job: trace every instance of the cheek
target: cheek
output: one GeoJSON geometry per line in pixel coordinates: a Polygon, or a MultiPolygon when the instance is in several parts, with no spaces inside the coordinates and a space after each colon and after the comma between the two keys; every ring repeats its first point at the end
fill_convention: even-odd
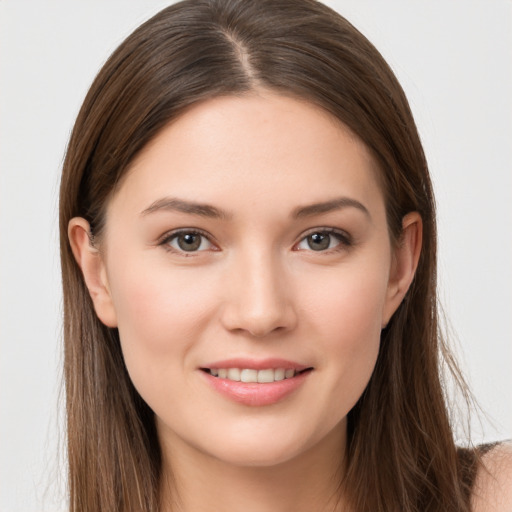
{"type": "Polygon", "coordinates": [[[345,414],[353,407],[365,389],[375,366],[379,350],[382,316],[387,290],[387,273],[377,266],[376,271],[358,272],[354,269],[341,272],[337,278],[325,280],[322,292],[319,287],[309,290],[309,308],[310,332],[319,334],[320,352],[320,363],[328,374],[331,394],[328,398],[334,403],[343,403],[343,408],[337,412],[345,414]]]}
{"type": "Polygon", "coordinates": [[[198,276],[194,278],[186,271],[176,271],[156,265],[139,264],[132,262],[128,265],[116,266],[113,275],[109,276],[124,360],[133,383],[143,397],[152,405],[152,400],[164,393],[161,382],[175,380],[173,388],[182,384],[178,379],[178,375],[183,375],[182,368],[192,367],[192,360],[190,356],[202,335],[205,325],[211,317],[214,303],[215,288],[211,282],[198,276]]]}
{"type": "Polygon", "coordinates": [[[382,318],[387,294],[388,267],[378,262],[372,264],[363,264],[343,267],[337,272],[326,274],[323,278],[317,275],[304,294],[305,302],[304,309],[308,311],[311,321],[315,323],[318,330],[330,332],[329,339],[345,339],[351,341],[355,348],[363,348],[364,340],[368,337],[372,338],[380,334],[382,318]]]}
{"type": "Polygon", "coordinates": [[[151,350],[162,350],[169,347],[169,338],[178,338],[185,341],[209,313],[215,289],[208,281],[202,280],[185,272],[174,272],[149,265],[144,265],[144,272],[138,273],[132,266],[130,271],[124,272],[120,267],[111,281],[114,305],[118,318],[120,332],[126,334],[125,338],[144,343],[151,350]]]}

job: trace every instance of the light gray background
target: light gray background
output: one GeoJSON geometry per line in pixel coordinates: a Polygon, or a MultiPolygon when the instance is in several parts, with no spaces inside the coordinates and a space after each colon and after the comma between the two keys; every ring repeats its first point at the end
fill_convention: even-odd
{"type": "MultiPolygon", "coordinates": [[[[57,456],[62,415],[58,400],[60,385],[60,318],[61,302],[56,214],[59,172],[69,132],[87,88],[103,61],[131,30],[169,2],[153,0],[92,1],[88,0],[0,0],[0,427],[0,510],[14,512],[65,510],[61,487],[64,481],[63,455],[57,456]]],[[[342,0],[329,2],[366,34],[389,61],[407,93],[423,139],[437,193],[440,229],[440,276],[442,300],[458,342],[456,350],[475,395],[488,416],[481,425],[473,420],[476,441],[512,438],[511,364],[512,262],[512,2],[508,0],[455,1],[342,0]]]]}

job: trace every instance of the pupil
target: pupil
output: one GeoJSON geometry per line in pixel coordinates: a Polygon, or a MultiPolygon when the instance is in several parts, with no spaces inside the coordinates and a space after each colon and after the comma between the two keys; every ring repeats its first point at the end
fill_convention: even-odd
{"type": "Polygon", "coordinates": [[[181,249],[185,251],[190,251],[197,250],[201,243],[201,239],[199,235],[191,233],[186,234],[182,235],[178,238],[178,244],[181,249]]]}
{"type": "Polygon", "coordinates": [[[310,248],[317,251],[319,250],[323,250],[328,248],[330,243],[330,236],[327,234],[317,233],[308,236],[308,244],[310,248]]]}

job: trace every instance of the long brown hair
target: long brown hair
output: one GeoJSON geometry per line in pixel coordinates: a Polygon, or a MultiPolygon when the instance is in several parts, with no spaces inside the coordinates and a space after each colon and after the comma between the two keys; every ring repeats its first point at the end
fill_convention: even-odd
{"type": "Polygon", "coordinates": [[[399,244],[403,215],[416,210],[423,218],[423,248],[415,279],[401,306],[382,333],[380,353],[371,381],[348,418],[348,453],[344,486],[355,511],[468,511],[472,459],[457,456],[439,371],[443,358],[459,377],[439,332],[436,293],[436,241],[435,208],[427,164],[408,102],[392,71],[372,44],[345,19],[315,0],[187,0],[164,9],[130,35],[112,55],[93,82],[74,126],[63,168],[60,197],[60,224],[64,306],[64,328],[70,511],[158,511],[161,458],[153,414],[132,385],[124,364],[117,330],[106,327],[98,319],[67,238],[68,221],[77,215],[89,220],[93,236],[101,236],[107,203],[134,156],[168,123],[196,102],[222,95],[241,95],[260,87],[309,100],[328,111],[348,127],[370,148],[380,169],[391,239],[399,244]]]}

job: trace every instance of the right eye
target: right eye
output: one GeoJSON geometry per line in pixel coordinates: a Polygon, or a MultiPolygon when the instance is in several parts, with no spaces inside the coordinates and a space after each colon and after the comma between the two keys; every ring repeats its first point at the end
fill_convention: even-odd
{"type": "Polygon", "coordinates": [[[200,252],[213,249],[214,247],[207,237],[207,236],[202,233],[192,230],[185,230],[177,232],[171,233],[162,240],[161,245],[170,250],[180,253],[189,253],[200,252]]]}

